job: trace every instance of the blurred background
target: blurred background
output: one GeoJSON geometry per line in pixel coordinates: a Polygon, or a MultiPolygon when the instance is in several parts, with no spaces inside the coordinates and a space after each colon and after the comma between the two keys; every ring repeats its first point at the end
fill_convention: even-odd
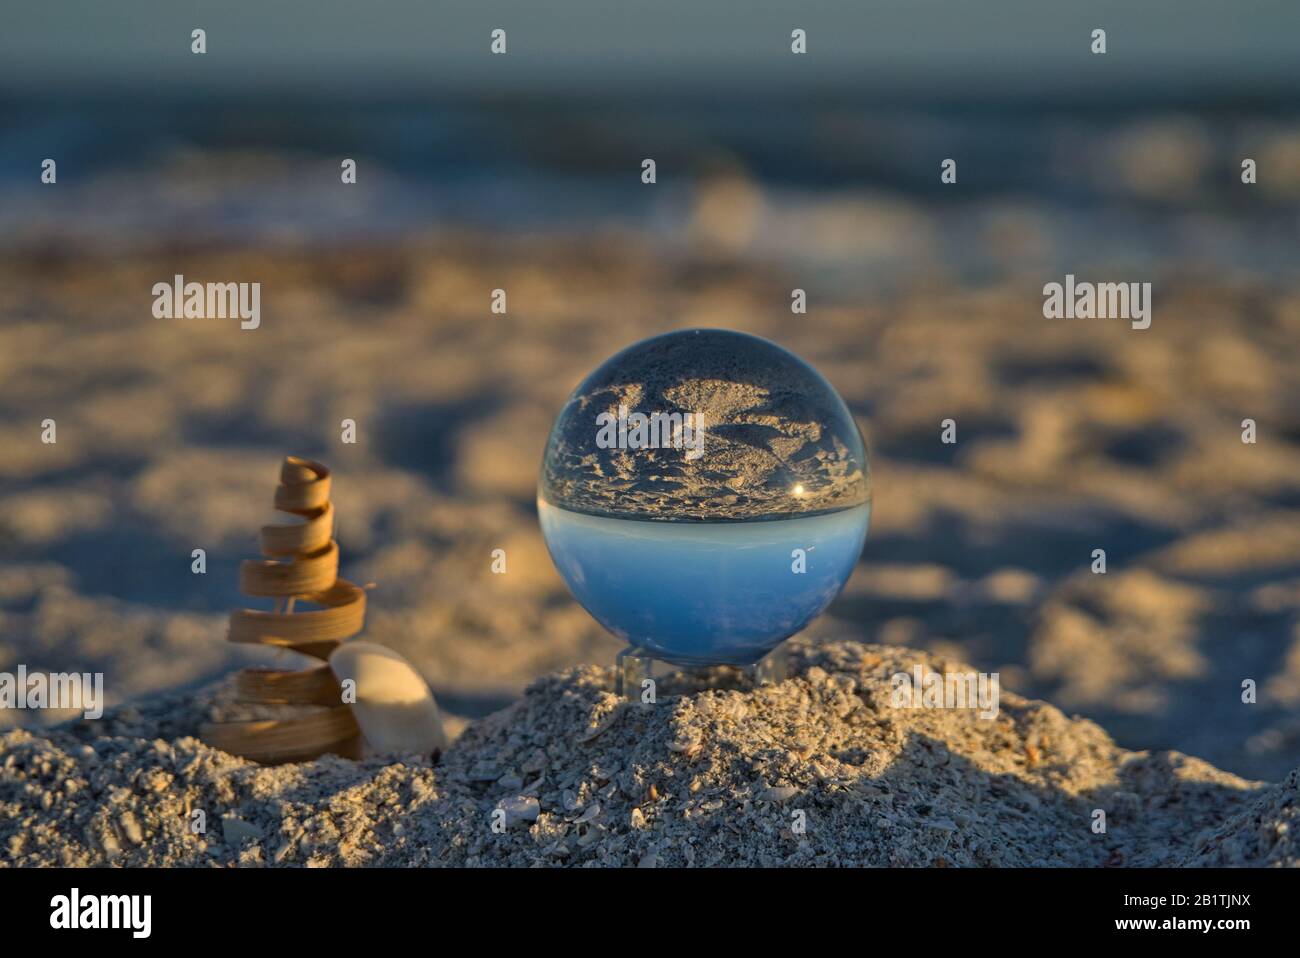
{"type": "MultiPolygon", "coordinates": [[[[661,330],[725,326],[769,337],[814,363],[850,403],[874,455],[874,526],[849,588],[809,633],[927,648],[1002,674],[1003,685],[1095,719],[1130,748],[1179,748],[1249,777],[1280,778],[1300,752],[1300,62],[1294,55],[1300,8],[1285,2],[1099,2],[1068,10],[1030,1],[702,4],[321,2],[73,3],[7,10],[0,40],[0,669],[103,671],[112,701],[205,685],[255,655],[222,642],[240,560],[253,557],[285,453],[318,457],[333,466],[344,576],[376,584],[366,636],[409,654],[460,720],[499,708],[541,672],[581,661],[610,662],[618,647],[568,596],[539,539],[532,494],[548,427],[570,389],[608,354],[661,330]],[[241,332],[237,321],[154,319],[152,286],[179,273],[192,282],[261,282],[261,329],[241,332]],[[1154,284],[1153,326],[1139,333],[1120,320],[1043,320],[1044,283],[1089,280],[1154,284]],[[506,29],[507,55],[489,54],[489,32],[506,29]],[[790,54],[792,29],[807,30],[808,54],[790,54]],[[357,444],[339,443],[341,419],[357,421],[357,444]],[[340,183],[342,158],[358,161],[357,184],[340,183]],[[58,444],[39,442],[44,418],[58,421],[58,444]],[[939,183],[943,159],[957,159],[957,184],[939,183]],[[44,158],[58,161],[56,186],[39,182],[44,158]],[[207,575],[190,573],[194,548],[208,551],[207,575]],[[207,54],[190,53],[192,29],[207,30],[207,54]],[[1107,30],[1107,54],[1090,53],[1092,29],[1107,30]],[[507,550],[508,574],[490,573],[494,548],[507,550]],[[807,290],[808,313],[791,314],[793,288],[807,290]],[[1242,419],[1258,421],[1258,443],[1241,443],[1242,419]],[[957,421],[957,445],[939,442],[944,418],[957,421]],[[489,311],[494,288],[508,291],[506,315],[489,311]],[[1107,575],[1089,572],[1095,548],[1107,550],[1107,575]],[[1258,683],[1259,703],[1241,704],[1242,680],[1258,683]],[[1258,162],[1258,184],[1240,182],[1245,157],[1258,162]],[[657,161],[657,184],[640,182],[645,157],[657,161]]],[[[0,725],[42,718],[5,710],[0,725]]]]}

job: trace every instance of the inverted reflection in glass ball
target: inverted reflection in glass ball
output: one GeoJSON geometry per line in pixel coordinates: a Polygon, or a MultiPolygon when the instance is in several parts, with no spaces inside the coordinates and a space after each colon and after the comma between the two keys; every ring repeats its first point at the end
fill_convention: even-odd
{"type": "Polygon", "coordinates": [[[869,470],[861,435],[844,402],[822,376],[793,354],[759,337],[725,330],[686,330],[641,341],[609,359],[579,385],[560,412],[545,450],[538,495],[539,518],[551,557],[576,598],[605,628],[632,646],[677,664],[752,664],[823,611],[844,586],[861,552],[871,511],[869,470]]]}

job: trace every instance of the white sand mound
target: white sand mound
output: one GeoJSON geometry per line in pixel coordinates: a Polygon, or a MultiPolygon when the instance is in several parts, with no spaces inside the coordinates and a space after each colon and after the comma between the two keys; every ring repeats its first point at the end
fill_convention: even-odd
{"type": "Polygon", "coordinates": [[[469,727],[437,761],[326,760],[265,769],[202,746],[189,731],[212,707],[212,694],[160,700],[38,735],[18,729],[0,737],[0,859],[7,864],[554,865],[1300,865],[1296,836],[1298,772],[1276,787],[1249,782],[1179,753],[1126,752],[1090,721],[1068,718],[1052,706],[1003,692],[997,717],[983,720],[973,710],[903,709],[890,705],[891,675],[917,666],[954,673],[967,667],[906,649],[839,642],[794,649],[793,678],[772,687],[660,695],[657,705],[625,705],[609,692],[609,672],[588,667],[535,682],[519,702],[469,727]],[[1106,832],[1092,831],[1097,808],[1106,811],[1106,832]],[[192,831],[201,811],[205,832],[192,831]]]}

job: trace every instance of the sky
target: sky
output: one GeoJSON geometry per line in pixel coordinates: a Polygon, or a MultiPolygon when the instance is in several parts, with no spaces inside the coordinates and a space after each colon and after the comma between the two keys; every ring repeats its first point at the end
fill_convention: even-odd
{"type": "Polygon", "coordinates": [[[0,21],[0,96],[229,95],[487,97],[587,96],[672,93],[685,96],[816,92],[879,100],[905,96],[1110,98],[1276,96],[1300,89],[1300,3],[1295,0],[920,0],[747,0],[743,3],[718,0],[273,0],[62,0],[9,5],[0,21]],[[489,55],[489,33],[495,27],[507,29],[508,55],[489,55]],[[1102,58],[1089,52],[1091,30],[1106,28],[1108,53],[1102,58]],[[790,55],[790,30],[807,30],[809,54],[790,55]],[[190,32],[198,26],[207,31],[208,54],[190,54],[190,32]]]}

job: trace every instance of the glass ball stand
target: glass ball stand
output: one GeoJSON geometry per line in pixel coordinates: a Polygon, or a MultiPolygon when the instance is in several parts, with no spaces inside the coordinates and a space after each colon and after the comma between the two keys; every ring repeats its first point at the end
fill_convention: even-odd
{"type": "Polygon", "coordinates": [[[660,696],[692,694],[712,689],[749,689],[784,681],[789,675],[789,657],[786,643],[782,643],[754,663],[747,665],[683,665],[664,660],[648,650],[634,646],[625,647],[615,658],[615,694],[630,703],[654,704],[660,696]]]}

